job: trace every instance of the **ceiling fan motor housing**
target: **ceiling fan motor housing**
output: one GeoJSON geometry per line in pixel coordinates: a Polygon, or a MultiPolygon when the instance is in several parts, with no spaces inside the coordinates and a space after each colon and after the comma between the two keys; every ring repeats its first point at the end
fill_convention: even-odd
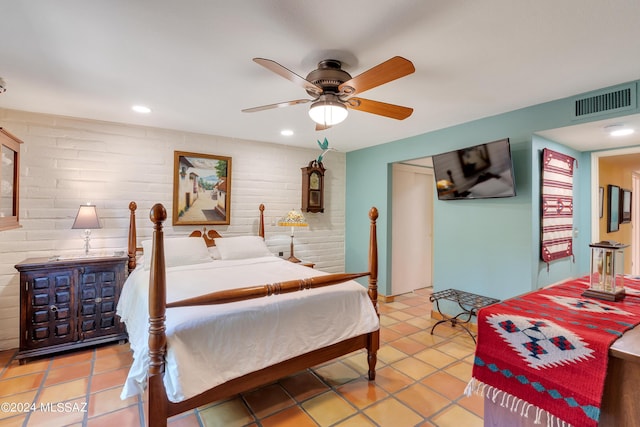
{"type": "MultiPolygon", "coordinates": [[[[338,86],[346,81],[351,80],[351,75],[347,72],[341,69],[341,62],[337,60],[329,59],[327,60],[319,61],[317,69],[309,73],[306,79],[316,85],[322,87],[324,93],[339,93],[338,86]]],[[[307,91],[308,94],[317,98],[317,94],[307,91]]]]}

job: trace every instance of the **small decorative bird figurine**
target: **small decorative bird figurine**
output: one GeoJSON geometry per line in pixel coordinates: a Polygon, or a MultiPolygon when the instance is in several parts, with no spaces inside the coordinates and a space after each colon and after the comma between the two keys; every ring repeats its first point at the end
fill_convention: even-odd
{"type": "Polygon", "coordinates": [[[317,142],[321,150],[326,150],[328,147],[329,143],[326,137],[325,137],[323,142],[320,142],[320,140],[317,140],[317,142]]]}
{"type": "Polygon", "coordinates": [[[319,141],[321,140],[316,140],[320,148],[320,149],[324,151],[318,156],[317,161],[319,163],[321,163],[324,156],[328,151],[330,151],[334,150],[333,148],[329,148],[329,143],[326,137],[325,137],[323,142],[319,141]]]}

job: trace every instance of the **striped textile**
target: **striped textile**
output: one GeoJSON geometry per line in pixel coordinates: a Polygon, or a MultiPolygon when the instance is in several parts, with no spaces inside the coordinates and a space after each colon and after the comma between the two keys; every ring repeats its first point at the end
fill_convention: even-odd
{"type": "Polygon", "coordinates": [[[573,170],[575,159],[570,156],[544,148],[543,153],[541,201],[541,259],[548,263],[554,260],[566,257],[573,256],[572,243],[573,221],[573,170]]]}

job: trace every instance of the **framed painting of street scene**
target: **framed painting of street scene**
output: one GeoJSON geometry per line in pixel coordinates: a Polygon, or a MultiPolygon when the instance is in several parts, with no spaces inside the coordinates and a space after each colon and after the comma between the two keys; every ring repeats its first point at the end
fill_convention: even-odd
{"type": "Polygon", "coordinates": [[[173,207],[172,225],[230,225],[231,187],[231,157],[175,151],[174,156],[173,207]]]}

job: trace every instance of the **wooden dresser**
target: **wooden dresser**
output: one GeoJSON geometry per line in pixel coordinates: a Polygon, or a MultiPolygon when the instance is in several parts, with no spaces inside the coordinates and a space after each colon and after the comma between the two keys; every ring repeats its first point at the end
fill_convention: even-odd
{"type": "Polygon", "coordinates": [[[126,276],[128,258],[124,256],[108,256],[52,260],[45,258],[36,258],[28,259],[14,267],[20,272],[20,347],[17,357],[23,364],[26,358],[58,352],[116,340],[125,340],[127,336],[124,325],[115,314],[116,307],[126,276]]]}

